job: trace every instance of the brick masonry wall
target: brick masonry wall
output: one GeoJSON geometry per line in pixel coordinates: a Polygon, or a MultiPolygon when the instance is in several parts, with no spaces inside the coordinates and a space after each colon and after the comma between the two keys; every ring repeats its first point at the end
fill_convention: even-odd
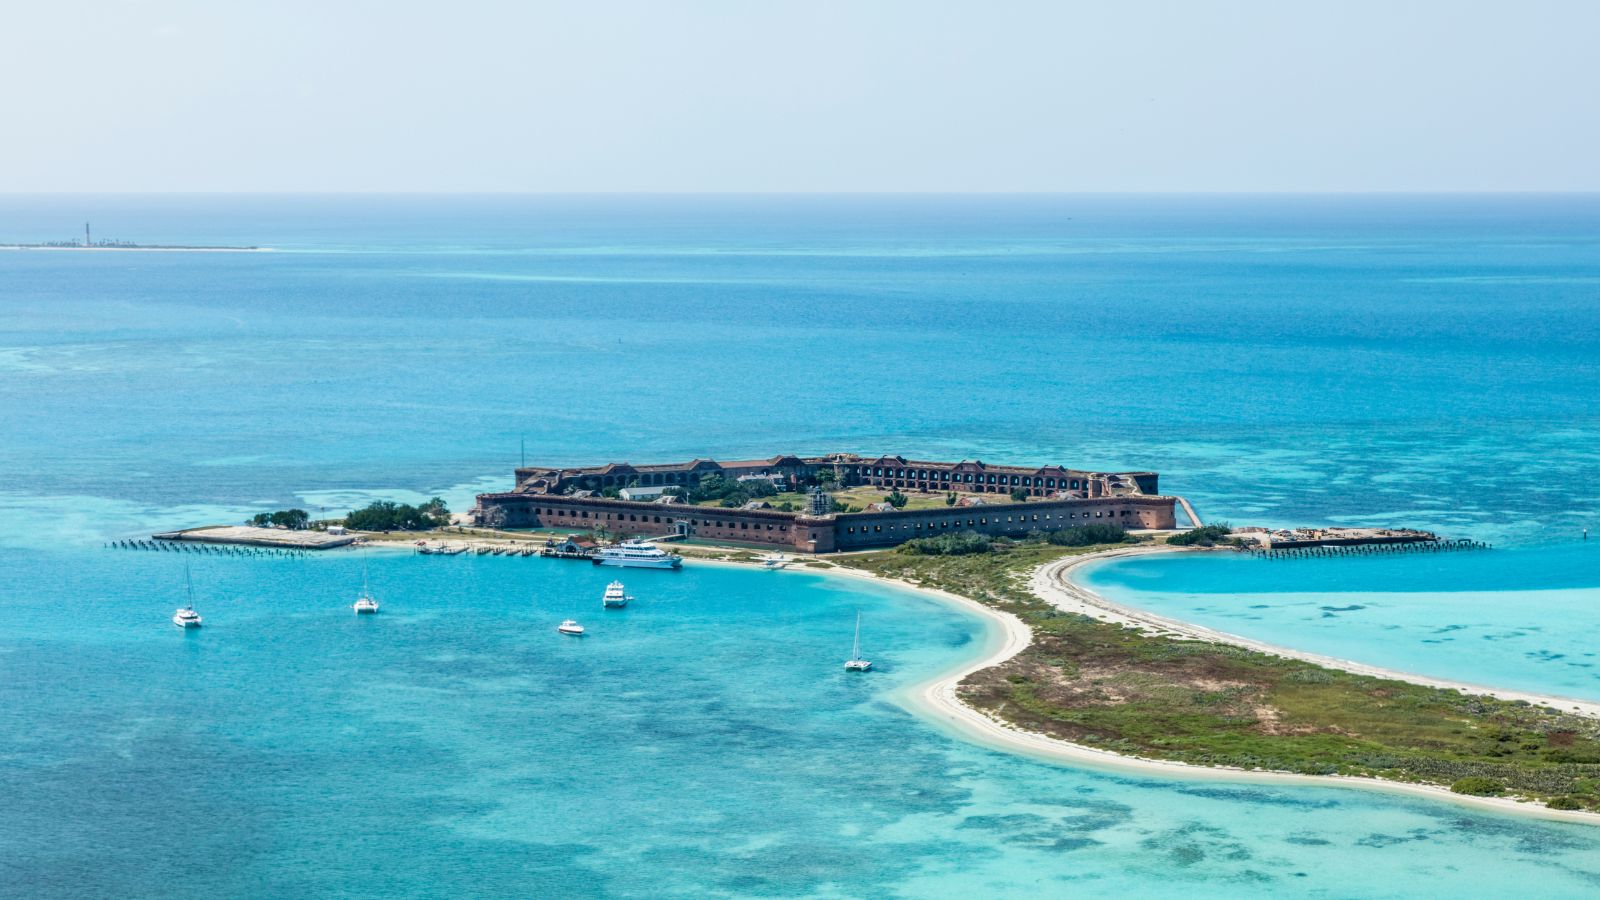
{"type": "Polygon", "coordinates": [[[675,533],[680,523],[687,522],[693,537],[791,548],[811,552],[894,545],[910,539],[961,530],[1013,536],[1086,524],[1119,524],[1126,528],[1175,528],[1175,500],[1163,497],[1122,497],[908,511],[842,514],[832,518],[815,518],[801,514],[761,510],[741,510],[554,495],[505,493],[479,495],[479,508],[504,510],[504,526],[579,531],[601,528],[615,535],[659,535],[675,533]]]}
{"type": "Polygon", "coordinates": [[[843,514],[837,517],[835,528],[835,546],[839,549],[900,544],[911,539],[958,531],[976,531],[993,535],[1022,536],[1033,530],[1046,531],[1091,524],[1117,524],[1130,529],[1157,528],[1175,528],[1174,499],[1161,497],[1117,497],[1086,500],[1048,501],[930,510],[843,514]]]}

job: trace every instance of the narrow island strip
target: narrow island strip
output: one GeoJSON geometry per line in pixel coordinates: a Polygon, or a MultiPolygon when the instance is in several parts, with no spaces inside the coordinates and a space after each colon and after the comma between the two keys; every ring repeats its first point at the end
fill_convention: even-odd
{"type": "Polygon", "coordinates": [[[1129,553],[1173,551],[1158,543],[1111,547],[1065,548],[1039,541],[995,542],[988,551],[943,555],[901,550],[838,557],[839,571],[891,580],[977,612],[999,626],[1001,638],[983,657],[912,691],[911,707],[989,745],[1080,765],[1183,777],[1370,788],[1555,819],[1600,825],[1600,709],[1593,703],[1467,686],[1271,647],[1112,604],[1069,579],[1072,568],[1129,553]]]}

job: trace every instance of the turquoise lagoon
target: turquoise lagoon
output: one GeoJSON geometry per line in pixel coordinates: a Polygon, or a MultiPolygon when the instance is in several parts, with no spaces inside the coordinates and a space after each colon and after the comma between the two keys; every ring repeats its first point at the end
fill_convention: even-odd
{"type": "Polygon", "coordinates": [[[1187,555],[1183,558],[1110,562],[1081,571],[1080,582],[1117,601],[1231,633],[1345,659],[1474,684],[1510,688],[1561,697],[1600,700],[1600,644],[1595,643],[1600,620],[1600,541],[1580,542],[1474,552],[1352,559],[1267,561],[1226,552],[1187,555]]]}
{"type": "Polygon", "coordinates": [[[524,441],[530,461],[581,462],[842,449],[1155,469],[1206,516],[1268,524],[1401,523],[1494,541],[1495,553],[1333,565],[1200,559],[1137,561],[1093,574],[1104,589],[1248,635],[1452,677],[1593,697],[1584,643],[1597,624],[1594,555],[1575,539],[1599,507],[1600,201],[1585,197],[1184,198],[0,197],[0,241],[67,237],[91,217],[97,234],[149,242],[241,242],[274,248],[252,254],[0,252],[0,894],[16,896],[328,895],[767,896],[1179,895],[1484,896],[1527,890],[1579,897],[1600,890],[1600,831],[1370,792],[1147,777],[1043,763],[968,743],[905,711],[905,689],[977,654],[988,637],[970,615],[908,593],[808,575],[701,568],[629,577],[638,605],[602,615],[594,569],[551,561],[371,554],[382,614],[359,621],[348,608],[360,573],[353,553],[298,560],[199,559],[194,568],[207,628],[186,636],[166,622],[182,588],[179,556],[104,549],[106,540],[293,504],[336,512],[375,497],[452,499],[505,485],[524,441]],[[880,672],[851,681],[838,669],[858,607],[880,672]],[[574,614],[593,627],[583,641],[558,640],[553,623],[574,614]]]}

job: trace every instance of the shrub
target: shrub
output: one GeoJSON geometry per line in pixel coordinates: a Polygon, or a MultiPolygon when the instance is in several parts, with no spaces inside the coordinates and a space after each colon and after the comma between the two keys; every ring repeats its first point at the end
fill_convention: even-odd
{"type": "Polygon", "coordinates": [[[885,501],[896,509],[900,509],[906,506],[909,501],[909,497],[897,490],[884,497],[885,501]]]}
{"type": "Polygon", "coordinates": [[[1103,543],[1120,543],[1126,540],[1127,532],[1122,526],[1111,524],[1091,524],[1093,525],[1074,526],[1050,532],[1047,539],[1050,544],[1061,546],[1086,546],[1103,543]]]}
{"type": "Polygon", "coordinates": [[[449,512],[441,498],[436,497],[419,507],[387,501],[376,501],[363,509],[350,511],[344,522],[349,529],[362,531],[427,530],[449,523],[449,512]]]}
{"type": "Polygon", "coordinates": [[[1021,488],[1015,488],[1010,493],[1010,498],[1016,502],[1025,502],[1029,496],[1029,492],[1021,488]]]}
{"type": "Polygon", "coordinates": [[[1503,792],[1504,786],[1499,780],[1478,776],[1468,776],[1459,779],[1452,784],[1450,790],[1455,793],[1476,796],[1494,796],[1503,792]]]}
{"type": "Polygon", "coordinates": [[[304,510],[297,508],[257,514],[249,521],[257,527],[280,526],[296,530],[305,529],[309,523],[309,514],[304,510]]]}
{"type": "Polygon", "coordinates": [[[1231,526],[1227,523],[1223,522],[1199,527],[1168,538],[1167,544],[1182,546],[1212,546],[1228,537],[1231,533],[1231,526]]]}
{"type": "Polygon", "coordinates": [[[1547,803],[1548,808],[1559,810],[1575,810],[1582,809],[1583,805],[1575,798],[1568,796],[1559,796],[1550,799],[1547,803]]]}
{"type": "Polygon", "coordinates": [[[991,548],[991,541],[983,535],[969,532],[954,532],[933,537],[914,539],[901,545],[900,552],[924,555],[964,555],[989,552],[991,548]]]}

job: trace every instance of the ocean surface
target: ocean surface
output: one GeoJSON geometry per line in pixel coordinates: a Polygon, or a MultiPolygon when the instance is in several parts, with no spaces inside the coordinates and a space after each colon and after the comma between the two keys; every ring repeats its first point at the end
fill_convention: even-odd
{"type": "Polygon", "coordinates": [[[1490,552],[1356,561],[1140,560],[1095,569],[1091,581],[1130,602],[1279,643],[1470,681],[1600,699],[1592,655],[1600,617],[1600,544],[1581,540],[1600,515],[1600,197],[0,197],[0,242],[72,238],[90,218],[96,235],[150,243],[241,243],[271,248],[257,253],[0,251],[0,896],[658,896],[1284,895],[1393,896],[1591,895],[1600,890],[1600,831],[1367,792],[1149,778],[1042,763],[963,742],[905,711],[904,689],[976,655],[989,636],[970,616],[902,592],[805,575],[701,568],[629,576],[634,607],[602,615],[600,574],[562,561],[370,554],[382,614],[359,621],[347,608],[361,577],[355,555],[194,562],[203,633],[184,635],[167,622],[184,582],[177,555],[105,549],[105,541],[292,505],[336,513],[374,498],[444,497],[462,509],[475,491],[504,488],[517,461],[568,463],[843,450],[1155,470],[1207,518],[1254,524],[1399,524],[1493,542],[1490,552]],[[879,673],[852,681],[839,670],[858,608],[879,673]],[[589,638],[559,639],[552,626],[572,614],[592,625],[589,638]]]}

